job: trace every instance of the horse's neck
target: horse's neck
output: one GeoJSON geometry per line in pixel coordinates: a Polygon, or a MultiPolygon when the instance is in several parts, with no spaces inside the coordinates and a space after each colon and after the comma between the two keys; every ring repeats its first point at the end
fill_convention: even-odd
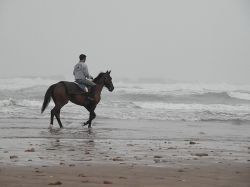
{"type": "Polygon", "coordinates": [[[101,95],[102,90],[104,86],[104,84],[100,84],[99,82],[99,84],[97,83],[94,89],[95,94],[101,95]]]}

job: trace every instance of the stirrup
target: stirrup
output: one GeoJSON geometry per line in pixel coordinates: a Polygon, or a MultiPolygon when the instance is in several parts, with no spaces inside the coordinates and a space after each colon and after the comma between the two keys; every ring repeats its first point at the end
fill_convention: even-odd
{"type": "Polygon", "coordinates": [[[94,98],[90,96],[87,97],[87,98],[92,101],[94,101],[94,98]]]}

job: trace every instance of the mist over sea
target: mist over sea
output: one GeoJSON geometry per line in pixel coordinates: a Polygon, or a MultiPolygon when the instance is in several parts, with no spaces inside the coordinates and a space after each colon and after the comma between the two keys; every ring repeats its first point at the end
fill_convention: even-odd
{"type": "MultiPolygon", "coordinates": [[[[250,121],[250,85],[218,84],[188,83],[174,82],[168,83],[152,81],[146,84],[147,81],[118,81],[114,80],[115,89],[111,94],[105,87],[102,93],[102,97],[101,101],[97,107],[96,112],[98,118],[123,119],[170,120],[179,121],[208,121],[212,120],[219,121],[250,121]]],[[[48,118],[48,124],[49,122],[50,109],[54,106],[53,100],[43,115],[40,111],[45,92],[49,86],[61,80],[60,78],[50,78],[26,77],[24,78],[0,78],[0,118],[22,118],[35,119],[48,118]]],[[[84,107],[78,106],[70,103],[63,107],[61,115],[62,119],[88,119],[88,113],[84,107]]]]}

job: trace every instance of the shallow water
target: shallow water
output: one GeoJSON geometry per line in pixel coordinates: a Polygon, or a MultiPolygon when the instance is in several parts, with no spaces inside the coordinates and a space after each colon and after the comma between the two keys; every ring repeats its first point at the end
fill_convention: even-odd
{"type": "Polygon", "coordinates": [[[205,122],[183,122],[167,121],[145,120],[118,120],[96,119],[91,130],[81,126],[82,122],[78,120],[67,120],[63,119],[64,128],[60,129],[56,122],[52,129],[48,129],[48,123],[49,119],[0,119],[0,130],[0,165],[44,165],[83,164],[96,162],[126,164],[136,164],[160,166],[169,166],[179,164],[191,164],[195,162],[203,163],[212,162],[220,163],[225,162],[236,162],[249,163],[250,149],[250,128],[249,124],[243,123],[205,122]],[[196,153],[204,153],[209,155],[203,157],[195,156],[196,153]],[[26,152],[24,151],[34,148],[34,152],[26,152]],[[19,158],[10,159],[14,155],[19,158]],[[190,145],[190,140],[196,143],[190,145]]]}

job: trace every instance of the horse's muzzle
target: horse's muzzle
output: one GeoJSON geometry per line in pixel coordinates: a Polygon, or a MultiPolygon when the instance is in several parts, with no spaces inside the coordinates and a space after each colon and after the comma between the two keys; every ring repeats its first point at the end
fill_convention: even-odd
{"type": "Polygon", "coordinates": [[[113,85],[112,87],[109,87],[108,89],[111,93],[114,89],[113,85]]]}

